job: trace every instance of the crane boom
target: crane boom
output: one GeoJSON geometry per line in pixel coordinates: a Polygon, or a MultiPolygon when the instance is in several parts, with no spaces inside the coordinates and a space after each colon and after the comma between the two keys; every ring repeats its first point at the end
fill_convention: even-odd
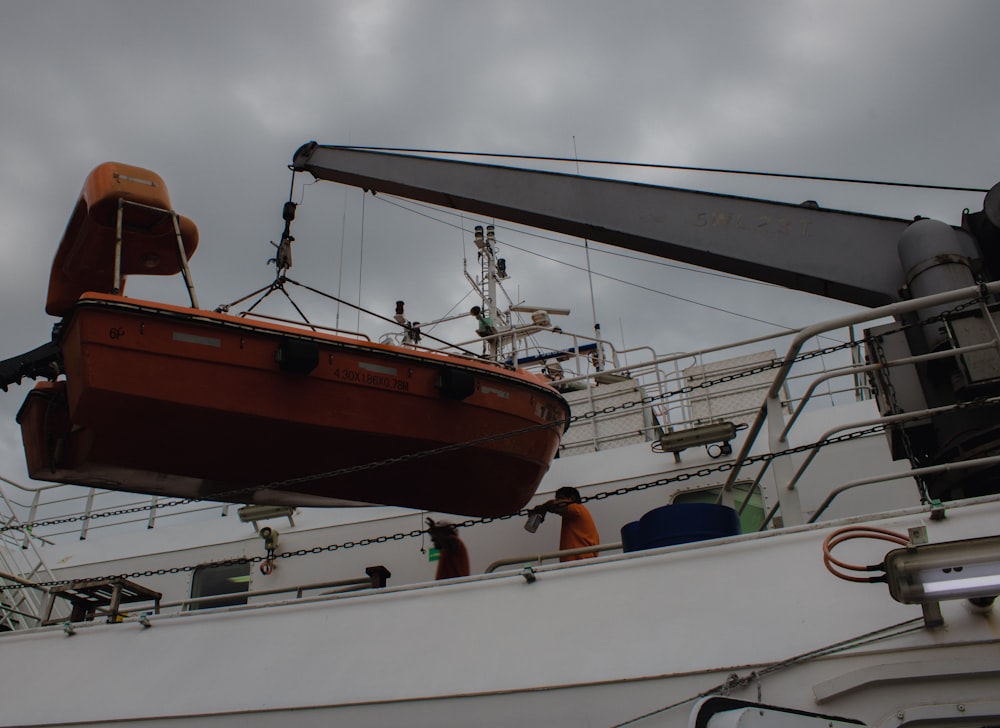
{"type": "MultiPolygon", "coordinates": [[[[821,208],[622,181],[337,146],[324,146],[310,141],[295,153],[292,169],[311,173],[317,179],[337,182],[570,235],[865,306],[878,306],[898,300],[906,279],[897,255],[899,237],[912,221],[821,208]]],[[[956,227],[956,234],[967,240],[963,245],[975,250],[971,235],[956,227]]]]}

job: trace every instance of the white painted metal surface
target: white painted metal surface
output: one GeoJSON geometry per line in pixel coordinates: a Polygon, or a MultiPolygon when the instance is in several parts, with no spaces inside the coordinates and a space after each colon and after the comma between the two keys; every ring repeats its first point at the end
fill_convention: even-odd
{"type": "MultiPolygon", "coordinates": [[[[821,567],[821,542],[837,523],[600,559],[589,563],[538,567],[530,584],[517,571],[269,606],[152,616],[146,628],[134,616],[119,624],[84,623],[70,636],[59,626],[3,636],[2,720],[4,725],[69,725],[160,717],[212,725],[225,715],[253,726],[294,719],[296,726],[343,720],[352,725],[387,725],[397,718],[411,725],[447,725],[615,725],[678,702],[645,725],[684,725],[693,699],[732,680],[731,694],[798,709],[846,714],[875,725],[884,714],[923,704],[947,682],[948,693],[970,703],[990,698],[1000,677],[1000,641],[992,613],[977,613],[956,602],[947,605],[943,630],[924,629],[919,608],[894,603],[882,584],[854,584],[837,579],[821,567]],[[51,700],[20,700],[38,690],[41,675],[51,700]],[[503,709],[494,720],[478,699],[503,709]],[[944,662],[940,654],[949,643],[956,659],[944,662]],[[802,658],[820,650],[831,650],[829,655],[802,658]]],[[[1000,515],[1000,498],[950,509],[945,520],[931,522],[925,509],[870,521],[901,533],[912,525],[927,525],[932,541],[993,532],[1000,515]]],[[[876,544],[870,556],[876,561],[887,548],[876,544]]]]}

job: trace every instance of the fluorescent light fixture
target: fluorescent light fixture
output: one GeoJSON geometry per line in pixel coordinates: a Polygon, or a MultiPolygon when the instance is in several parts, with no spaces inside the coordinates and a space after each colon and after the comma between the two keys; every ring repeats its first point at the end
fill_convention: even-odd
{"type": "Polygon", "coordinates": [[[971,566],[965,568],[966,577],[934,581],[933,576],[925,572],[917,577],[924,579],[923,588],[925,594],[943,599],[964,597],[967,593],[976,592],[983,596],[992,595],[1000,595],[1000,575],[992,572],[997,570],[997,564],[971,566]],[[976,577],[971,574],[976,570],[983,572],[976,577]]]}
{"type": "Polygon", "coordinates": [[[666,433],[660,435],[658,452],[677,452],[691,447],[729,441],[735,438],[737,429],[734,423],[726,421],[693,427],[666,433]]]}
{"type": "Polygon", "coordinates": [[[1000,536],[906,547],[889,552],[883,562],[890,592],[893,598],[902,603],[922,604],[946,600],[1000,597],[1000,536]]]}
{"type": "Polygon", "coordinates": [[[238,516],[240,521],[245,523],[284,517],[291,518],[295,511],[294,507],[286,506],[258,505],[247,505],[238,509],[238,516]]]}

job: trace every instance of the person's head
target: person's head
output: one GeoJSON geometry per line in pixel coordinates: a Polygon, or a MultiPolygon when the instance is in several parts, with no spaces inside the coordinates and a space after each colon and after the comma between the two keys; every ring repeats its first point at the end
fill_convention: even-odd
{"type": "Polygon", "coordinates": [[[441,520],[436,522],[429,518],[427,520],[429,527],[428,532],[435,545],[442,544],[458,540],[458,534],[457,527],[449,521],[445,520],[441,520]]]}
{"type": "Polygon", "coordinates": [[[563,486],[558,489],[555,494],[556,499],[563,500],[569,500],[575,503],[581,503],[582,499],[580,493],[575,487],[563,486]]]}

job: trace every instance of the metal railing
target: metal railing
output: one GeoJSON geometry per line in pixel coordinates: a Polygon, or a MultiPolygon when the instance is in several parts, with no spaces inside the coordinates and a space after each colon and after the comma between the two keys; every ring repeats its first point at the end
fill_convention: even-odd
{"type": "MultiPolygon", "coordinates": [[[[728,494],[740,476],[740,471],[766,424],[773,446],[781,446],[788,443],[788,430],[782,412],[781,392],[807,341],[834,330],[880,319],[893,318],[921,309],[928,309],[962,300],[977,300],[988,294],[995,295],[1000,292],[1000,281],[891,304],[860,313],[844,316],[801,329],[793,338],[767,392],[765,400],[758,410],[738,453],[724,485],[724,492],[728,494]]],[[[795,483],[801,474],[801,470],[793,476],[789,474],[789,483],[785,488],[779,483],[777,491],[778,501],[768,518],[778,509],[786,516],[786,525],[793,525],[803,520],[795,483]]],[[[942,354],[931,354],[914,358],[928,359],[942,356],[951,357],[965,352],[1000,346],[994,327],[994,338],[984,344],[949,349],[942,354]]],[[[871,365],[856,364],[841,371],[843,375],[854,375],[872,369],[871,365]]],[[[781,464],[787,472],[790,462],[778,463],[775,458],[767,463],[767,467],[776,467],[781,464]]],[[[983,314],[992,323],[988,310],[983,314]]],[[[798,407],[793,419],[798,417],[798,407]]]]}
{"type": "Polygon", "coordinates": [[[47,594],[44,588],[38,587],[31,581],[17,575],[0,571],[0,587],[7,582],[24,588],[0,590],[0,631],[15,631],[40,625],[43,619],[42,615],[47,594]]]}
{"type": "Polygon", "coordinates": [[[495,561],[487,566],[484,573],[489,574],[504,566],[536,564],[540,565],[555,559],[560,559],[565,556],[573,556],[608,551],[622,550],[622,543],[618,542],[550,552],[524,556],[509,557],[495,561]]]}
{"type": "Polygon", "coordinates": [[[301,599],[306,591],[325,589],[333,590],[326,594],[384,588],[391,573],[382,565],[366,568],[367,576],[354,578],[319,582],[283,587],[279,587],[218,595],[195,597],[160,603],[160,609],[179,607],[183,611],[190,611],[192,607],[236,599],[248,599],[281,594],[295,594],[294,599],[301,599]]]}
{"type": "MultiPolygon", "coordinates": [[[[45,530],[43,537],[36,528],[31,531],[30,537],[45,543],[70,534],[84,541],[92,530],[111,527],[118,529],[125,526],[143,523],[147,529],[154,528],[159,520],[195,513],[216,513],[220,516],[227,516],[231,505],[211,502],[196,502],[184,503],[182,499],[165,499],[160,496],[143,496],[136,498],[136,494],[114,490],[91,488],[55,483],[28,487],[0,475],[0,480],[13,490],[13,497],[1,488],[0,493],[10,510],[21,523],[30,524],[48,521],[62,521],[45,530]],[[28,502],[21,502],[16,496],[17,492],[29,497],[28,502]],[[101,513],[120,513],[105,520],[101,513]]],[[[23,547],[28,547],[29,533],[22,530],[23,547]]]]}

